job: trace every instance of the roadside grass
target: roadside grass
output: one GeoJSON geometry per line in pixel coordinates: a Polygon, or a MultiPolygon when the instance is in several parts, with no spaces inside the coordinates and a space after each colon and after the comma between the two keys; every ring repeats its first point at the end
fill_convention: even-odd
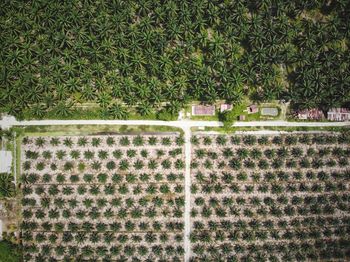
{"type": "MultiPolygon", "coordinates": [[[[52,119],[73,120],[95,120],[100,119],[107,120],[111,120],[116,119],[111,116],[107,116],[103,114],[101,108],[96,106],[92,106],[88,108],[74,108],[69,111],[70,113],[66,116],[59,116],[53,111],[49,111],[44,115],[43,119],[52,119]]],[[[127,120],[154,120],[158,119],[157,116],[157,112],[155,111],[147,115],[142,115],[136,112],[135,109],[128,110],[129,114],[127,120]]],[[[31,112],[28,110],[23,113],[23,118],[28,120],[39,119],[33,116],[31,112]]]]}
{"type": "Polygon", "coordinates": [[[191,116],[191,120],[195,120],[210,121],[219,121],[219,114],[218,110],[215,110],[215,115],[211,116],[191,116]]]}
{"type": "Polygon", "coordinates": [[[17,262],[22,261],[22,252],[20,248],[16,245],[9,242],[10,241],[3,240],[5,241],[0,241],[0,261],[3,262],[17,262]]]}
{"type": "Polygon", "coordinates": [[[52,136],[67,135],[89,135],[107,133],[130,133],[135,134],[149,132],[176,132],[183,133],[182,129],[174,127],[164,126],[137,125],[136,125],[49,125],[45,126],[34,126],[18,127],[14,127],[12,130],[17,132],[18,136],[35,136],[48,135],[52,136]]]}
{"type": "MultiPolygon", "coordinates": [[[[270,120],[282,120],[285,118],[282,114],[282,110],[279,104],[276,102],[258,104],[259,109],[259,113],[249,114],[248,115],[247,108],[249,105],[254,104],[247,98],[246,98],[239,104],[234,104],[232,109],[230,112],[231,119],[235,119],[237,122],[240,115],[244,115],[245,117],[245,121],[249,121],[270,120]],[[278,109],[278,115],[276,116],[265,116],[261,115],[261,109],[264,107],[274,107],[278,109]]],[[[215,103],[217,109],[214,116],[191,116],[191,120],[215,121],[220,121],[220,114],[219,109],[220,103],[215,103]]],[[[192,104],[185,107],[185,114],[190,113],[191,113],[191,106],[197,104],[195,103],[192,104]]]]}
{"type": "Polygon", "coordinates": [[[198,127],[194,127],[190,130],[193,132],[202,131],[215,132],[224,133],[222,134],[228,133],[232,133],[238,131],[259,131],[263,130],[278,131],[284,131],[288,132],[299,131],[316,131],[337,132],[345,132],[350,131],[350,126],[348,127],[291,127],[271,126],[263,126],[259,127],[231,127],[227,128],[221,127],[207,127],[203,130],[196,128],[198,127]]]}

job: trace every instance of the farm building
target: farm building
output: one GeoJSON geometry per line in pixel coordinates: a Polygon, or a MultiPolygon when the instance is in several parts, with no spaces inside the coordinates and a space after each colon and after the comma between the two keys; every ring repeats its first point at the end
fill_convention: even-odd
{"type": "Polygon", "coordinates": [[[277,116],[278,114],[278,109],[276,108],[262,108],[261,113],[261,115],[270,116],[277,116]]]}
{"type": "Polygon", "coordinates": [[[11,151],[7,151],[1,150],[0,153],[0,173],[11,173],[12,160],[12,156],[11,151]]]}
{"type": "Polygon", "coordinates": [[[327,119],[331,121],[350,121],[350,110],[346,108],[331,108],[327,113],[327,119]]]}
{"type": "Polygon", "coordinates": [[[192,108],[192,115],[195,116],[211,116],[215,115],[215,106],[213,105],[193,105],[192,108]]]}
{"type": "Polygon", "coordinates": [[[313,120],[320,120],[324,118],[324,115],[322,111],[316,108],[312,108],[314,109],[307,109],[298,111],[297,114],[298,119],[303,120],[308,120],[306,119],[313,120]]]}
{"type": "Polygon", "coordinates": [[[221,113],[225,111],[229,111],[232,110],[232,105],[230,104],[221,104],[220,107],[220,111],[221,113]]]}
{"type": "Polygon", "coordinates": [[[240,115],[239,117],[239,121],[245,121],[246,117],[245,119],[245,115],[240,115]]]}
{"type": "Polygon", "coordinates": [[[250,114],[257,113],[259,110],[258,106],[254,104],[251,105],[247,107],[248,114],[250,114]]]}

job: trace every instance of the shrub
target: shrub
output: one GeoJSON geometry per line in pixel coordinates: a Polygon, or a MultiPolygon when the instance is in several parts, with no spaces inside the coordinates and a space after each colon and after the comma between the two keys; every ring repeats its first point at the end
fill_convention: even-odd
{"type": "Polygon", "coordinates": [[[138,146],[142,146],[144,144],[143,137],[139,135],[135,137],[134,137],[133,141],[133,145],[138,146]]]}
{"type": "Polygon", "coordinates": [[[113,137],[108,137],[106,140],[106,144],[109,146],[111,146],[115,144],[115,141],[113,137]]]}

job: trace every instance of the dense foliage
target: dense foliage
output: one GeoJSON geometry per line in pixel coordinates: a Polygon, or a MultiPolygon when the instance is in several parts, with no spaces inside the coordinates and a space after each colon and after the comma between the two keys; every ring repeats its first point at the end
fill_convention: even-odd
{"type": "Polygon", "coordinates": [[[4,173],[0,173],[0,198],[3,197],[10,197],[14,196],[15,188],[15,187],[12,174],[4,173]]]}
{"type": "Polygon", "coordinates": [[[4,240],[5,241],[0,241],[0,261],[5,262],[18,262],[22,261],[22,256],[21,250],[19,246],[12,243],[4,240]]]}
{"type": "Polygon", "coordinates": [[[155,136],[122,136],[52,137],[24,138],[22,147],[23,171],[23,213],[22,235],[25,261],[128,261],[182,261],[184,249],[183,244],[184,181],[183,138],[176,135],[159,135],[155,136]]]}
{"type": "Polygon", "coordinates": [[[193,256],[193,261],[269,261],[350,260],[350,242],[349,238],[350,228],[350,171],[349,167],[350,153],[350,136],[318,135],[264,136],[230,136],[202,135],[193,137],[192,182],[191,206],[192,228],[191,236],[193,256]]]}
{"type": "Polygon", "coordinates": [[[0,108],[19,117],[24,112],[35,117],[44,117],[48,112],[65,118],[75,104],[87,102],[96,102],[100,105],[101,117],[128,118],[128,113],[122,102],[135,107],[140,114],[147,115],[160,106],[162,101],[171,101],[167,111],[175,112],[185,103],[193,99],[212,102],[219,98],[234,102],[240,101],[245,94],[259,100],[269,100],[275,98],[291,98],[298,106],[327,108],[349,101],[350,58],[348,49],[349,33],[349,0],[313,0],[307,1],[269,0],[249,1],[245,0],[225,1],[156,1],[148,0],[126,1],[119,0],[109,1],[22,1],[4,0],[0,5],[0,108]]]}

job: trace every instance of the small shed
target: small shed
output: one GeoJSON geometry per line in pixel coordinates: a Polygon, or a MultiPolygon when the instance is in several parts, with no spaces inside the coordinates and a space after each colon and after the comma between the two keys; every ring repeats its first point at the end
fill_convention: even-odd
{"type": "Polygon", "coordinates": [[[253,104],[249,106],[248,105],[247,110],[248,114],[258,113],[259,111],[259,109],[257,105],[253,104]]]}
{"type": "Polygon", "coordinates": [[[0,173],[11,173],[12,159],[12,155],[11,151],[7,151],[1,150],[0,153],[0,173]]]}
{"type": "Polygon", "coordinates": [[[327,113],[327,119],[331,121],[350,121],[350,110],[346,108],[331,108],[327,113]]]}
{"type": "Polygon", "coordinates": [[[215,114],[215,106],[213,105],[193,105],[192,108],[192,115],[195,116],[214,116],[215,114]]]}
{"type": "Polygon", "coordinates": [[[221,113],[225,111],[229,111],[233,109],[231,108],[233,108],[231,104],[221,104],[220,107],[220,111],[221,113]]]}
{"type": "Polygon", "coordinates": [[[239,121],[245,121],[246,118],[245,115],[239,115],[239,121]]]}
{"type": "Polygon", "coordinates": [[[276,108],[262,108],[261,113],[261,115],[268,116],[277,116],[278,114],[278,109],[276,108]]]}
{"type": "Polygon", "coordinates": [[[298,111],[297,114],[298,119],[303,120],[307,120],[308,118],[308,110],[300,110],[302,111],[298,111]]]}

